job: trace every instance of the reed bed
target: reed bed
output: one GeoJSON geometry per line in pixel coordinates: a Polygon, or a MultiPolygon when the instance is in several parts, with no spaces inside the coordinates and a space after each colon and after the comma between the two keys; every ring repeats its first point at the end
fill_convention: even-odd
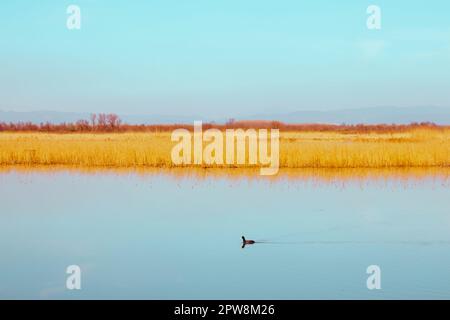
{"type": "MultiPolygon", "coordinates": [[[[450,129],[419,128],[404,131],[382,133],[376,132],[282,131],[280,135],[280,168],[373,168],[410,167],[450,167],[450,129]]],[[[170,140],[171,132],[83,133],[4,132],[0,132],[0,165],[50,166],[54,165],[96,167],[115,167],[119,168],[136,167],[170,168],[174,166],[171,159],[171,149],[176,144],[170,140]]]]}

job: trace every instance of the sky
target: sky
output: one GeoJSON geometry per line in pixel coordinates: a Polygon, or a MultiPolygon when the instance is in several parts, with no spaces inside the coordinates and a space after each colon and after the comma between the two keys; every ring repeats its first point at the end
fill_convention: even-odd
{"type": "Polygon", "coordinates": [[[0,1],[0,110],[25,111],[47,110],[79,112],[115,112],[123,114],[194,115],[221,116],[289,112],[297,110],[323,110],[385,106],[409,107],[426,106],[450,107],[450,2],[446,0],[414,1],[373,1],[351,0],[346,1],[256,0],[145,0],[125,1],[83,0],[0,1]],[[67,7],[72,4],[79,6],[81,13],[81,30],[69,30],[66,25],[67,7]],[[367,7],[373,4],[381,8],[381,30],[371,30],[366,27],[367,7]]]}

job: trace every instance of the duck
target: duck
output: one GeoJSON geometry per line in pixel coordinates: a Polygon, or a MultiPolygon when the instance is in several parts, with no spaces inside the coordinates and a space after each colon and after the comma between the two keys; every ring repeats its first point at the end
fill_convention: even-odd
{"type": "Polygon", "coordinates": [[[242,236],[243,244],[244,245],[254,244],[256,242],[253,240],[246,240],[244,236],[242,236]]]}

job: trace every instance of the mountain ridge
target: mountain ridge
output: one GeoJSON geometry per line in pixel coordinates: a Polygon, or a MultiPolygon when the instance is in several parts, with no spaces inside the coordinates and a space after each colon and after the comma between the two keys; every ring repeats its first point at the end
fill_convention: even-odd
{"type": "MultiPolygon", "coordinates": [[[[367,107],[369,108],[326,110],[302,110],[291,112],[275,114],[271,113],[234,117],[229,117],[238,120],[255,120],[278,121],[286,123],[297,123],[350,124],[358,124],[362,123],[367,124],[406,124],[414,122],[431,122],[442,125],[446,124],[450,124],[450,108],[440,107],[367,107]]],[[[43,110],[39,111],[4,111],[0,110],[0,122],[22,122],[43,123],[48,122],[56,124],[66,122],[75,122],[80,119],[89,120],[91,113],[81,112],[72,112],[50,111],[43,110]]],[[[197,115],[174,116],[168,115],[146,114],[139,115],[135,114],[118,114],[123,123],[134,124],[166,124],[191,123],[196,120],[200,120],[207,122],[225,123],[229,119],[209,117],[204,117],[197,115]]]]}

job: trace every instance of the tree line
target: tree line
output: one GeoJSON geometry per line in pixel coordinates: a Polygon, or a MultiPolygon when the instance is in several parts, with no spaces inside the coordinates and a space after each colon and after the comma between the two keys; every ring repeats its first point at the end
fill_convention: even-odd
{"type": "MultiPolygon", "coordinates": [[[[0,118],[0,131],[38,132],[59,133],[94,132],[158,132],[170,131],[181,128],[189,130],[193,130],[193,124],[131,124],[123,123],[119,116],[113,113],[99,113],[97,114],[91,114],[89,120],[82,119],[75,122],[52,123],[48,122],[39,123],[27,122],[2,122],[0,118]]],[[[311,131],[334,132],[360,133],[369,132],[378,132],[383,133],[407,131],[413,129],[421,128],[436,129],[450,129],[450,126],[437,125],[431,122],[427,122],[404,124],[319,124],[315,123],[295,124],[290,124],[277,121],[249,120],[236,121],[235,119],[231,119],[223,124],[217,124],[212,122],[203,124],[204,129],[216,128],[220,130],[231,129],[278,129],[281,131],[311,131]]]]}

